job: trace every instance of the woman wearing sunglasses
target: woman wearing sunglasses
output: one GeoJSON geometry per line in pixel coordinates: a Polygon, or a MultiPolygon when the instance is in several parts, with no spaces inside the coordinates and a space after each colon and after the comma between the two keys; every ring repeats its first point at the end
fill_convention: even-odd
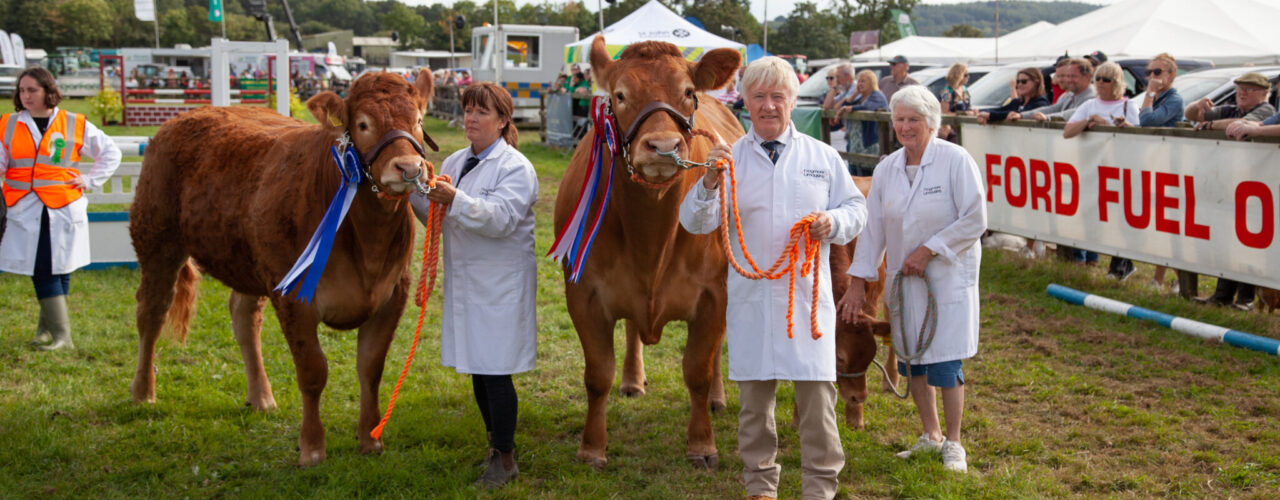
{"type": "MultiPolygon", "coordinates": [[[[1153,58],[1148,64],[1145,72],[1148,82],[1139,114],[1139,127],[1175,127],[1183,117],[1183,101],[1177,90],[1170,86],[1177,73],[1177,64],[1175,59],[1167,53],[1161,53],[1153,58]]],[[[1113,257],[1109,266],[1108,274],[1118,280],[1124,280],[1135,272],[1135,267],[1129,259],[1113,257]]],[[[1156,266],[1152,284],[1156,287],[1162,289],[1167,269],[1163,266],[1156,266]]],[[[1173,292],[1178,293],[1178,285],[1175,281],[1173,292]]]]}
{"type": "Polygon", "coordinates": [[[1107,62],[1098,67],[1094,74],[1094,82],[1097,93],[1097,97],[1084,102],[1074,112],[1064,129],[1063,138],[1072,138],[1096,126],[1133,126],[1139,123],[1139,103],[1128,99],[1124,95],[1125,85],[1123,80],[1121,67],[1113,62],[1107,62]]]}
{"type": "Polygon", "coordinates": [[[1042,73],[1037,67],[1022,68],[1011,83],[1012,91],[1010,100],[1003,106],[982,111],[977,114],[977,121],[981,124],[1004,121],[1012,113],[1021,113],[1050,105],[1050,99],[1045,94],[1042,73]]]}

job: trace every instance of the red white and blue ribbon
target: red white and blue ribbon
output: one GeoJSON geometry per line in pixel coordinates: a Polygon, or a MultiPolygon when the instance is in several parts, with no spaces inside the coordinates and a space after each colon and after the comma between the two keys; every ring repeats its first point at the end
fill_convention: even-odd
{"type": "Polygon", "coordinates": [[[616,119],[611,110],[609,97],[596,96],[592,99],[591,114],[595,133],[589,160],[589,168],[580,191],[579,198],[571,217],[561,230],[548,254],[553,259],[569,265],[569,280],[575,283],[579,281],[594,240],[602,224],[603,216],[609,205],[613,172],[612,164],[620,150],[616,135],[617,130],[616,119]],[[603,189],[603,198],[591,217],[587,217],[599,189],[603,189]],[[604,159],[606,148],[610,157],[607,166],[604,159]]]}
{"type": "Polygon", "coordinates": [[[354,147],[350,147],[348,140],[344,137],[339,146],[331,146],[331,154],[341,173],[341,183],[319,225],[313,234],[308,245],[290,270],[274,290],[286,296],[297,289],[296,299],[305,303],[310,303],[315,294],[318,283],[327,263],[336,233],[351,206],[359,185],[362,181],[361,160],[354,147]]]}

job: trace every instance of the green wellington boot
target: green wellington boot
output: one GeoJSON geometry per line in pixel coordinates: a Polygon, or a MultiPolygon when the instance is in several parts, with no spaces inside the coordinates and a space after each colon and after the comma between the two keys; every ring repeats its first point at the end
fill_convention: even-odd
{"type": "Polygon", "coordinates": [[[52,341],[52,336],[47,327],[48,320],[50,309],[45,306],[45,301],[50,299],[40,300],[41,308],[36,333],[33,339],[29,341],[29,345],[37,345],[46,344],[52,341]]]}
{"type": "Polygon", "coordinates": [[[48,310],[49,314],[45,323],[52,338],[52,342],[47,345],[43,345],[36,347],[42,351],[49,351],[74,347],[71,337],[70,321],[67,307],[66,294],[41,300],[42,310],[48,310]]]}

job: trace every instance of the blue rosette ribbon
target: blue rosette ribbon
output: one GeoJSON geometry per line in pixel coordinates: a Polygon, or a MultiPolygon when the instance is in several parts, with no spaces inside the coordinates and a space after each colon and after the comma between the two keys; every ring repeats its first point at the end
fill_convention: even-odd
{"type": "Polygon", "coordinates": [[[341,183],[318,226],[305,249],[290,270],[274,290],[285,296],[297,290],[296,300],[309,304],[314,296],[318,283],[327,263],[336,233],[349,210],[362,179],[360,158],[353,147],[345,147],[340,150],[337,146],[331,146],[331,154],[341,173],[341,183]]]}

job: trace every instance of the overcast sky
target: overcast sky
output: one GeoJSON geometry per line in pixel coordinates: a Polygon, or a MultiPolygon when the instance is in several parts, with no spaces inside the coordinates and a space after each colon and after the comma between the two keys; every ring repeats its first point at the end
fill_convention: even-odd
{"type": "MultiPolygon", "coordinates": [[[[768,14],[770,18],[788,15],[798,0],[767,0],[768,14]]],[[[759,19],[763,19],[766,0],[751,0],[753,14],[759,19]]],[[[416,5],[440,3],[453,4],[451,0],[400,0],[408,5],[416,5]]],[[[923,4],[951,4],[973,2],[979,0],[925,0],[923,4]]],[[[598,2],[607,8],[608,3],[603,0],[578,0],[594,13],[598,2]]],[[[1076,0],[1085,3],[1108,5],[1123,0],[1076,0]]],[[[531,4],[541,4],[545,0],[515,0],[518,5],[531,4]]],[[[820,7],[830,5],[830,0],[815,0],[820,7]]],[[[471,0],[475,3],[490,3],[486,0],[471,0]]],[[[558,3],[565,0],[551,0],[558,3]]]]}

